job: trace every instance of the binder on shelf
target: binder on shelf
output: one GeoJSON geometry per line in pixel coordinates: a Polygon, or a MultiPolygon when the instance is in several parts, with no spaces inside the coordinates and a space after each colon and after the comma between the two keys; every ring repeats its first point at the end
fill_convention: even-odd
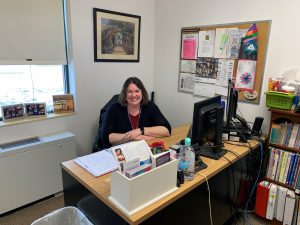
{"type": "Polygon", "coordinates": [[[297,195],[295,195],[295,204],[293,216],[292,221],[292,225],[297,225],[297,221],[299,206],[299,196],[297,195]]]}
{"type": "Polygon", "coordinates": [[[297,213],[297,217],[296,224],[300,225],[298,224],[300,224],[300,202],[298,197],[298,202],[296,203],[298,206],[297,213]]]}
{"type": "Polygon", "coordinates": [[[260,216],[264,218],[266,218],[266,212],[268,200],[270,184],[268,181],[261,181],[257,186],[256,198],[255,207],[255,213],[260,216]]]}
{"type": "Polygon", "coordinates": [[[291,172],[290,178],[288,182],[288,185],[292,185],[293,180],[295,175],[296,167],[298,163],[299,157],[300,156],[296,154],[295,157],[293,166],[291,172]]]}
{"type": "Polygon", "coordinates": [[[272,173],[270,178],[274,180],[275,180],[276,172],[278,164],[279,156],[280,153],[278,152],[280,152],[277,148],[275,151],[274,160],[274,164],[272,169],[272,173]]]}
{"type": "Polygon", "coordinates": [[[283,221],[284,209],[286,198],[287,191],[288,189],[284,187],[278,186],[278,190],[277,203],[276,214],[276,218],[277,220],[282,222],[283,221]]]}
{"type": "Polygon", "coordinates": [[[274,158],[275,152],[275,148],[273,148],[269,147],[269,153],[270,153],[268,166],[267,171],[267,178],[271,178],[272,171],[274,164],[274,158]]]}
{"type": "Polygon", "coordinates": [[[300,194],[300,172],[299,172],[297,177],[295,183],[294,187],[295,191],[296,194],[300,194]]]}
{"type": "Polygon", "coordinates": [[[283,152],[283,157],[282,166],[280,171],[279,182],[283,183],[283,181],[286,165],[288,156],[288,152],[286,151],[283,152]]]}
{"type": "Polygon", "coordinates": [[[286,164],[284,176],[283,181],[282,183],[286,183],[288,174],[289,168],[293,154],[294,153],[289,152],[288,155],[287,164],[286,164]]]}
{"type": "Polygon", "coordinates": [[[299,128],[299,124],[294,124],[293,127],[291,134],[290,141],[289,139],[288,147],[293,148],[295,144],[299,128]]]}
{"type": "Polygon", "coordinates": [[[276,199],[277,189],[277,185],[272,183],[270,185],[270,189],[269,191],[267,207],[266,214],[266,218],[270,220],[273,220],[274,214],[275,203],[276,199]]]}
{"type": "Polygon", "coordinates": [[[292,170],[293,170],[296,158],[296,154],[292,153],[294,154],[292,155],[290,164],[288,173],[286,183],[288,186],[291,178],[292,170]]]}
{"type": "Polygon", "coordinates": [[[294,211],[295,203],[295,195],[294,191],[290,190],[287,191],[285,206],[284,217],[283,221],[283,225],[291,225],[294,211]]]}
{"type": "Polygon", "coordinates": [[[284,155],[284,151],[280,150],[279,151],[279,156],[277,169],[275,177],[275,181],[279,181],[280,174],[281,172],[282,166],[284,155]]]}
{"type": "Polygon", "coordinates": [[[294,148],[299,149],[299,145],[300,135],[300,125],[299,127],[296,139],[294,146],[294,148]]]}

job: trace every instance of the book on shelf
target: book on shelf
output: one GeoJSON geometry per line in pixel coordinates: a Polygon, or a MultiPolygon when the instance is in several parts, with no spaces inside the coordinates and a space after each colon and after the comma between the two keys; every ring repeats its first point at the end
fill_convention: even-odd
{"type": "Polygon", "coordinates": [[[65,94],[63,95],[54,95],[52,96],[53,100],[53,103],[54,113],[61,113],[74,112],[74,104],[73,95],[69,94],[65,94]]]}
{"type": "Polygon", "coordinates": [[[287,191],[285,206],[284,208],[285,208],[283,221],[283,225],[291,225],[294,211],[295,203],[295,195],[294,191],[290,190],[287,191]]]}
{"type": "Polygon", "coordinates": [[[272,124],[271,127],[270,142],[271,143],[275,144],[279,144],[280,136],[280,125],[276,124],[272,124]]]}
{"type": "Polygon", "coordinates": [[[295,148],[299,149],[300,141],[299,143],[300,135],[300,130],[299,132],[300,125],[296,123],[291,123],[285,122],[283,123],[278,123],[280,124],[273,123],[271,126],[270,140],[268,141],[272,144],[275,144],[285,146],[291,148],[295,148]]]}

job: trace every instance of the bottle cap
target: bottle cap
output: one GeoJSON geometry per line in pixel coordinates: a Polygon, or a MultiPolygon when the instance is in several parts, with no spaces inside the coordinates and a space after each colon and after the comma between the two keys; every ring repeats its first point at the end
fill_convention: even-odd
{"type": "Polygon", "coordinates": [[[189,138],[185,138],[185,146],[191,146],[191,139],[189,138]]]}

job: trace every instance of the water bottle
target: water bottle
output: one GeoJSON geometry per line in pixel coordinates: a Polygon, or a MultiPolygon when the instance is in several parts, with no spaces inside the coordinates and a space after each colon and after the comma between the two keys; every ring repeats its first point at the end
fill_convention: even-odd
{"type": "Polygon", "coordinates": [[[190,138],[186,138],[185,141],[185,145],[181,147],[179,161],[179,168],[183,171],[184,175],[184,180],[191,180],[194,178],[195,170],[195,154],[193,149],[191,146],[191,140],[190,138]]]}

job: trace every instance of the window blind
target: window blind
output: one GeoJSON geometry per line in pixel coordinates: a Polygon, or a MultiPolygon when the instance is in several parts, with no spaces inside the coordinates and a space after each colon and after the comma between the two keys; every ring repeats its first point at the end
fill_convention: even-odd
{"type": "Polygon", "coordinates": [[[1,31],[0,36],[0,65],[22,65],[26,64],[45,65],[66,64],[65,36],[64,31],[63,6],[62,0],[0,0],[0,27],[1,31]]]}

